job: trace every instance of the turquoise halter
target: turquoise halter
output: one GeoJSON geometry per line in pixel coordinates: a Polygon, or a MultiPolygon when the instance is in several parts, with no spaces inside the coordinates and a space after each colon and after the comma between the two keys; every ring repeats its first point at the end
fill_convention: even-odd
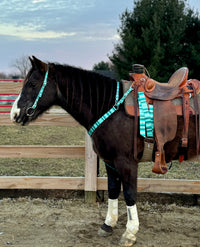
{"type": "Polygon", "coordinates": [[[122,98],[119,101],[119,82],[117,82],[117,86],[115,100],[115,105],[106,113],[98,120],[96,122],[90,129],[88,132],[89,136],[92,136],[93,133],[96,129],[97,128],[109,117],[116,111],[117,111],[120,105],[121,104],[122,104],[127,96],[133,89],[131,86],[128,91],[124,94],[122,98]]]}
{"type": "Polygon", "coordinates": [[[36,110],[37,104],[39,100],[42,96],[44,89],[47,83],[48,73],[49,70],[47,69],[43,83],[43,84],[34,103],[31,107],[27,108],[26,113],[27,116],[32,116],[34,113],[35,108],[36,110]]]}

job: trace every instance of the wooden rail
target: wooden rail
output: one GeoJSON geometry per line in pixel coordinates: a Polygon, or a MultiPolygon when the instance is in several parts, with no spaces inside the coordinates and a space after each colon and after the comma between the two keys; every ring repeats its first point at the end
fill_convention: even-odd
{"type": "Polygon", "coordinates": [[[59,157],[66,158],[85,158],[85,147],[83,146],[50,146],[30,145],[26,146],[24,145],[18,146],[6,145],[4,146],[0,145],[0,158],[8,158],[6,157],[13,158],[61,158],[59,157]]]}
{"type": "Polygon", "coordinates": [[[13,82],[1,82],[0,85],[0,93],[3,94],[19,94],[21,90],[23,84],[20,82],[21,83],[13,82]]]}
{"type": "MultiPolygon", "coordinates": [[[[80,126],[78,122],[73,119],[72,117],[67,114],[43,114],[42,116],[37,119],[38,120],[31,123],[30,124],[30,125],[43,126],[80,126]]],[[[13,126],[13,124],[10,120],[10,115],[8,114],[1,114],[0,117],[0,125],[13,126]]]]}
{"type": "Polygon", "coordinates": [[[5,113],[9,113],[11,108],[10,109],[10,105],[6,103],[13,103],[14,98],[10,99],[4,99],[5,96],[15,96],[19,94],[21,90],[23,84],[22,81],[24,80],[20,80],[16,79],[17,80],[11,79],[0,79],[0,98],[1,96],[0,103],[0,114],[5,113]],[[6,104],[8,105],[5,105],[6,104]]]}
{"type": "MultiPolygon", "coordinates": [[[[81,190],[85,190],[86,185],[84,177],[58,177],[50,176],[52,177],[28,176],[29,177],[21,176],[0,176],[0,189],[58,189],[81,190]]],[[[145,192],[168,193],[185,193],[200,194],[200,181],[191,180],[187,180],[165,179],[167,180],[159,179],[146,179],[138,178],[138,192],[145,192]]],[[[107,178],[100,177],[96,179],[96,190],[107,190],[107,178]]]]}
{"type": "MultiPolygon", "coordinates": [[[[65,158],[85,158],[85,177],[32,177],[0,176],[0,189],[58,189],[81,190],[85,190],[87,196],[89,191],[94,195],[95,190],[107,190],[107,178],[97,178],[96,173],[97,175],[96,165],[97,157],[95,153],[93,152],[90,137],[86,135],[85,147],[81,146],[37,146],[33,145],[31,146],[16,146],[6,145],[0,146],[0,158],[20,158],[24,157],[33,158],[41,158],[45,157],[52,158],[56,158],[60,157],[65,158]]],[[[145,192],[182,193],[187,193],[200,194],[200,181],[186,180],[149,179],[138,179],[138,191],[145,192]]],[[[60,126],[78,126],[79,124],[67,114],[45,114],[36,121],[32,123],[32,125],[49,126],[53,125],[60,126]]],[[[19,93],[21,88],[21,83],[0,83],[0,93],[19,93]]],[[[0,125],[13,125],[10,120],[9,114],[0,114],[0,125]]],[[[94,196],[92,196],[92,200],[94,200],[94,196]]]]}

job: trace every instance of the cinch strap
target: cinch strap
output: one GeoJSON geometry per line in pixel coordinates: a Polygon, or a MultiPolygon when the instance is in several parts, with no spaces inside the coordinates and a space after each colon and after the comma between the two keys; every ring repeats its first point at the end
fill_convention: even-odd
{"type": "Polygon", "coordinates": [[[117,82],[116,98],[116,102],[114,106],[98,120],[96,122],[90,129],[88,132],[88,133],[91,137],[93,133],[96,129],[100,125],[109,117],[117,110],[120,105],[121,104],[122,104],[127,96],[133,89],[131,86],[128,91],[124,94],[122,98],[118,101],[119,97],[119,82],[117,82]]]}
{"type": "Polygon", "coordinates": [[[153,105],[150,105],[149,103],[149,110],[148,108],[145,97],[144,92],[138,92],[138,103],[139,107],[140,121],[140,135],[142,135],[144,137],[153,137],[154,126],[153,115],[153,105]]]}

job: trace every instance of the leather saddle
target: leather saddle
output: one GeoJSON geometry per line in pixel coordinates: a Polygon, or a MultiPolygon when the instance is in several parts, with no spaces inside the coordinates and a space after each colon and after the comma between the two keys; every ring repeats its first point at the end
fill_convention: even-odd
{"type": "MultiPolygon", "coordinates": [[[[200,82],[197,80],[188,80],[188,68],[184,67],[179,69],[172,75],[167,83],[161,83],[151,78],[145,72],[145,66],[136,63],[133,67],[133,73],[129,74],[133,89],[134,102],[134,106],[130,107],[130,102],[126,106],[129,114],[135,116],[135,128],[138,129],[138,125],[137,121],[139,115],[138,104],[138,92],[144,92],[145,98],[148,105],[153,104],[154,131],[156,144],[157,144],[157,150],[155,153],[155,162],[152,171],[156,173],[165,174],[168,170],[168,168],[165,159],[164,144],[175,139],[177,128],[177,115],[183,115],[184,119],[184,128],[181,143],[182,147],[187,147],[188,143],[188,138],[189,116],[191,112],[195,112],[191,108],[189,104],[189,97],[196,95],[200,90],[200,82]],[[178,98],[182,99],[181,108],[180,112],[180,106],[175,106],[172,101],[178,98]]],[[[134,137],[135,146],[134,147],[134,153],[136,159],[137,153],[137,131],[134,137]]],[[[199,114],[199,109],[195,109],[196,114],[199,114]]],[[[124,81],[126,83],[128,82],[124,81]]]]}

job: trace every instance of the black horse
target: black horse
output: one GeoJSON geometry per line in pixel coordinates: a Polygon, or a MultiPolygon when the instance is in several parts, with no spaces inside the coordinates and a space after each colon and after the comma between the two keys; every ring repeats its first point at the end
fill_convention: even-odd
{"type": "MultiPolygon", "coordinates": [[[[30,59],[32,66],[25,79],[23,88],[19,96],[12,107],[11,115],[11,119],[17,123],[25,125],[34,120],[45,111],[54,105],[59,105],[75,118],[75,119],[89,131],[97,121],[115,105],[117,91],[119,91],[119,99],[124,95],[121,82],[118,89],[116,81],[107,77],[98,74],[94,72],[87,71],[66,65],[62,65],[51,63],[45,63],[34,57],[30,59]]],[[[138,134],[137,139],[137,157],[134,156],[134,131],[134,118],[127,115],[124,109],[124,105],[122,104],[115,108],[115,112],[112,114],[95,129],[92,135],[93,146],[96,153],[105,161],[108,177],[108,190],[109,194],[107,215],[104,223],[99,230],[99,235],[106,236],[112,233],[112,228],[116,225],[118,218],[118,198],[122,183],[124,197],[126,202],[128,219],[125,231],[120,241],[121,246],[131,246],[136,240],[136,234],[139,228],[139,223],[136,206],[137,186],[137,173],[138,163],[143,154],[144,146],[144,138],[138,134]]],[[[178,124],[178,128],[176,138],[165,147],[166,160],[169,161],[175,158],[178,152],[179,144],[182,135],[183,121],[180,117],[178,124]]],[[[189,143],[188,154],[195,155],[195,130],[195,119],[190,119],[189,143]]]]}

